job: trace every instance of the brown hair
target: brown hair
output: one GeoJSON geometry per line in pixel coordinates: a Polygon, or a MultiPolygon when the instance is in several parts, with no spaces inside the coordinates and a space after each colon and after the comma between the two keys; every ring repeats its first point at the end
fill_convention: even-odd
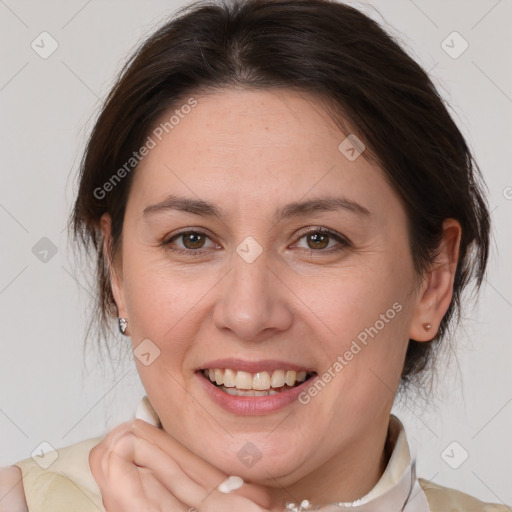
{"type": "Polygon", "coordinates": [[[436,355],[435,347],[445,335],[455,313],[460,317],[462,291],[473,277],[478,289],[483,278],[488,257],[490,222],[480,172],[464,139],[427,74],[377,23],[356,9],[331,0],[228,0],[220,2],[198,1],[182,8],[142,44],[126,64],[107,98],[91,134],[81,163],[79,190],[71,220],[75,235],[88,250],[93,246],[96,252],[98,300],[96,314],[100,334],[108,334],[110,317],[118,312],[112,294],[99,224],[100,216],[107,211],[112,217],[111,257],[115,257],[119,250],[125,207],[136,165],[105,194],[98,192],[143,144],[155,121],[189,95],[230,86],[249,88],[294,88],[326,99],[339,126],[350,123],[352,130],[368,149],[362,155],[379,163],[390,184],[399,195],[407,212],[411,253],[418,276],[428,270],[438,248],[444,219],[455,218],[463,227],[452,301],[434,340],[427,343],[410,340],[401,383],[418,382],[436,355]]]}

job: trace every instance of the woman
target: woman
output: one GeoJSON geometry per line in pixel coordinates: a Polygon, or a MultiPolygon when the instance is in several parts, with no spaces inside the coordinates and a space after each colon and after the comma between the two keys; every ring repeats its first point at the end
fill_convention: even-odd
{"type": "Polygon", "coordinates": [[[61,449],[57,461],[43,469],[31,459],[18,462],[29,512],[67,510],[121,512],[130,510],[215,511],[349,510],[411,512],[509,510],[417,478],[402,424],[390,413],[398,387],[420,382],[449,326],[458,313],[463,290],[473,279],[478,287],[485,273],[489,240],[489,214],[470,151],[425,72],[374,22],[352,7],[325,0],[254,0],[227,4],[202,2],[186,9],[159,30],[136,52],[109,95],[95,126],[82,163],[79,188],[72,219],[77,238],[97,253],[99,311],[105,327],[115,316],[120,332],[131,339],[138,371],[147,394],[136,419],[118,426],[110,434],[61,449]]]}

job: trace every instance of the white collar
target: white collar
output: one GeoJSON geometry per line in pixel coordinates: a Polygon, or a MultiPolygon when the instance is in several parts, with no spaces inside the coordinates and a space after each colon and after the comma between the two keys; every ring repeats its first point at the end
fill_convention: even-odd
{"type": "MultiPolygon", "coordinates": [[[[431,512],[425,495],[416,477],[415,466],[415,461],[411,456],[403,425],[397,417],[391,414],[389,423],[388,438],[392,451],[389,461],[383,474],[371,491],[361,498],[349,503],[333,503],[314,510],[319,510],[323,512],[339,512],[343,511],[356,512],[377,512],[381,511],[398,512],[431,512]]],[[[153,425],[162,428],[159,418],[146,396],[144,396],[138,406],[135,417],[144,420],[153,425]]]]}

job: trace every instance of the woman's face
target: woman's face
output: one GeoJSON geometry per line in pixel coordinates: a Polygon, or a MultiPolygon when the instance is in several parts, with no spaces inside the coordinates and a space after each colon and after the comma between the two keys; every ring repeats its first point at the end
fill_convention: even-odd
{"type": "Polygon", "coordinates": [[[404,208],[380,169],[357,153],[314,98],[283,90],[254,91],[228,90],[197,98],[197,106],[180,110],[179,122],[150,134],[156,144],[138,166],[127,202],[118,272],[113,291],[122,316],[127,317],[140,378],[165,430],[209,462],[228,473],[271,486],[291,484],[310,474],[333,471],[338,477],[364,455],[382,450],[389,414],[400,377],[415,310],[417,284],[409,248],[404,208]],[[218,368],[225,383],[248,387],[281,386],[288,370],[314,371],[316,376],[301,384],[300,395],[294,389],[265,396],[239,397],[228,394],[207,381],[201,370],[218,368]]]}

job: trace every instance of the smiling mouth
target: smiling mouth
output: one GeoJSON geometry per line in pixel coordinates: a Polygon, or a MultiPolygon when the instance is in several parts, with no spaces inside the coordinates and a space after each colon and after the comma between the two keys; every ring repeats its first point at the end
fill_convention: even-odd
{"type": "Polygon", "coordinates": [[[202,375],[218,388],[228,394],[235,396],[266,396],[278,394],[295,388],[316,375],[316,372],[285,370],[264,371],[253,373],[228,369],[216,369],[205,369],[201,370],[202,375]]]}

